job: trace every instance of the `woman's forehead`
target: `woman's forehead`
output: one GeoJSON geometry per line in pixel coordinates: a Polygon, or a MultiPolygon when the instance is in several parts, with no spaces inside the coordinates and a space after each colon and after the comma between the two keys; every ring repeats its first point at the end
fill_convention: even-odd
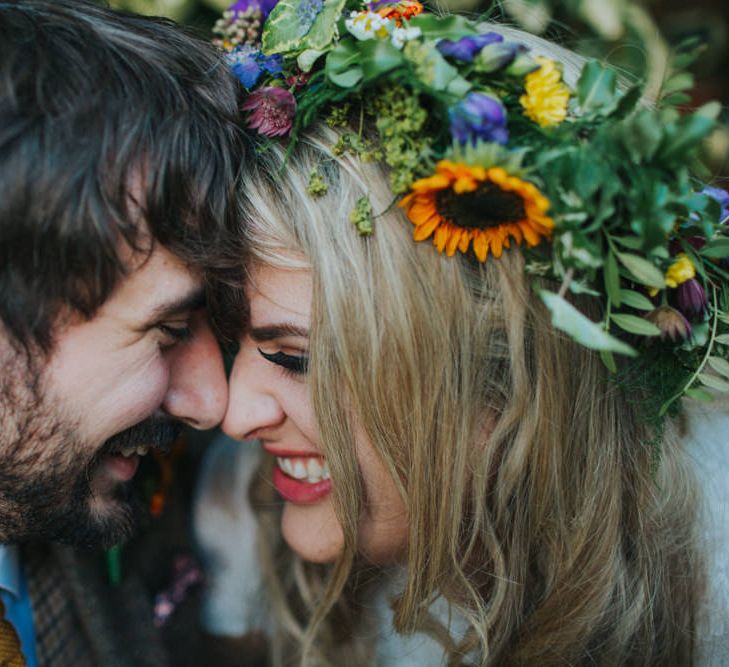
{"type": "Polygon", "coordinates": [[[312,278],[310,270],[301,269],[287,269],[257,262],[251,267],[245,293],[249,301],[252,324],[256,326],[260,320],[277,320],[284,319],[307,325],[310,317],[312,290],[312,278]]]}

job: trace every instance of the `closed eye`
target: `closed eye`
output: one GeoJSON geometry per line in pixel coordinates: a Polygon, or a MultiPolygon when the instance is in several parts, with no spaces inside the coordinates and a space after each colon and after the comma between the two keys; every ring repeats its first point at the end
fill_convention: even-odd
{"type": "Polygon", "coordinates": [[[292,374],[299,375],[307,374],[308,366],[308,356],[304,355],[291,355],[280,351],[273,353],[269,353],[265,352],[259,348],[256,348],[264,359],[281,367],[292,374]]]}
{"type": "Polygon", "coordinates": [[[192,330],[189,325],[173,326],[166,324],[157,325],[158,330],[162,332],[167,339],[166,345],[172,345],[189,340],[192,336],[192,330]]]}

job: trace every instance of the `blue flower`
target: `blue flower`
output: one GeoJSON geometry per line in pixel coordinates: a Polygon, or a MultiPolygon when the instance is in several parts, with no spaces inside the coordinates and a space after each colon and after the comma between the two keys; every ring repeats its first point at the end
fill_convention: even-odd
{"type": "Polygon", "coordinates": [[[500,101],[490,96],[480,93],[470,93],[454,107],[449,110],[450,128],[451,134],[455,140],[462,144],[469,142],[474,143],[479,140],[504,144],[508,141],[508,132],[506,124],[506,112],[500,101]]]}
{"type": "Polygon", "coordinates": [[[281,74],[283,70],[283,58],[280,54],[276,54],[269,56],[265,56],[262,52],[258,51],[257,61],[266,72],[275,76],[281,74]]]}
{"type": "Polygon", "coordinates": [[[468,36],[462,38],[455,42],[447,39],[440,40],[437,44],[437,48],[442,55],[466,62],[472,62],[476,55],[487,45],[496,43],[503,42],[504,37],[494,32],[490,32],[482,35],[468,36]]]}
{"type": "Polygon", "coordinates": [[[283,67],[283,60],[280,55],[264,56],[261,51],[250,45],[243,45],[226,54],[225,57],[233,73],[240,81],[246,89],[250,90],[255,86],[264,71],[274,76],[281,74],[283,67]]]}
{"type": "Polygon", "coordinates": [[[240,81],[246,89],[251,89],[257,82],[262,72],[262,69],[257,60],[258,50],[250,45],[243,45],[224,55],[226,60],[233,73],[240,81]]]}

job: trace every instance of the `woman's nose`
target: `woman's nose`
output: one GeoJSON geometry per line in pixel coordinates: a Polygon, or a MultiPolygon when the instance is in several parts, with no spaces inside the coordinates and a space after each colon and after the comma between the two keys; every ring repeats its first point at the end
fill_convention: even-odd
{"type": "Polygon", "coordinates": [[[234,363],[229,382],[227,410],[220,428],[231,437],[238,440],[254,439],[259,429],[275,428],[285,420],[285,413],[279,401],[265,384],[265,375],[254,363],[261,360],[257,350],[241,346],[234,363]]]}

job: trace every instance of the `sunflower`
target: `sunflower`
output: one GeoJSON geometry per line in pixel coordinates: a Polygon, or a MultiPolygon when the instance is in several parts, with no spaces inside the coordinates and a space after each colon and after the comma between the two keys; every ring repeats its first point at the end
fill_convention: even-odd
{"type": "Polygon", "coordinates": [[[557,125],[566,119],[570,92],[566,85],[561,81],[561,72],[556,63],[546,57],[536,57],[535,60],[541,65],[539,69],[527,75],[525,82],[526,93],[520,99],[525,115],[542,127],[557,125]]]}
{"type": "Polygon", "coordinates": [[[484,168],[443,160],[437,163],[435,175],[415,181],[410,192],[399,204],[415,226],[414,237],[417,242],[433,236],[433,242],[439,252],[452,256],[457,249],[464,254],[472,241],[474,254],[483,263],[490,252],[497,258],[501,256],[503,248],[509,248],[512,238],[519,246],[523,240],[531,247],[536,246],[542,238],[550,237],[554,221],[546,214],[550,205],[548,199],[532,184],[510,175],[501,167],[484,168]]]}

